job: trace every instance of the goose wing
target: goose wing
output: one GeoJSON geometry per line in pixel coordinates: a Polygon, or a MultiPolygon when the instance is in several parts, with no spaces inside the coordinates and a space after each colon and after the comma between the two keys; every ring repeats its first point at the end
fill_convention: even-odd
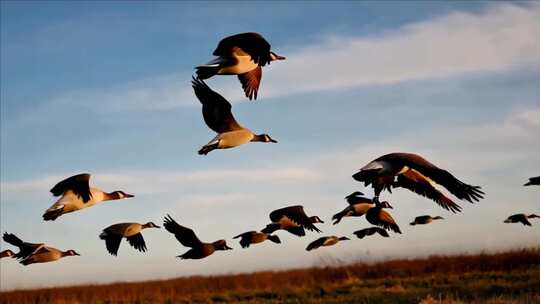
{"type": "Polygon", "coordinates": [[[126,238],[128,242],[132,247],[141,252],[146,252],[147,248],[145,242],[145,241],[141,233],[138,233],[136,234],[126,238]]]}
{"type": "Polygon", "coordinates": [[[405,188],[410,190],[420,195],[428,198],[436,202],[438,205],[447,210],[449,210],[455,213],[461,211],[461,207],[434,187],[429,180],[423,175],[414,169],[409,169],[405,173],[398,175],[397,180],[393,185],[394,188],[399,187],[405,188]]]}
{"type": "Polygon", "coordinates": [[[214,50],[213,55],[218,56],[230,56],[236,46],[245,52],[251,56],[252,60],[260,66],[264,66],[271,61],[270,52],[271,46],[259,33],[248,32],[250,33],[243,33],[230,36],[223,39],[219,43],[216,49],[214,50]]]}
{"type": "Polygon", "coordinates": [[[197,247],[202,243],[197,237],[192,229],[179,225],[169,214],[164,220],[164,226],[166,230],[175,235],[176,239],[184,246],[189,247],[197,247]]]}
{"type": "Polygon", "coordinates": [[[389,237],[389,235],[387,231],[381,228],[377,227],[371,227],[363,229],[352,232],[360,239],[364,238],[364,237],[372,235],[376,233],[380,234],[383,237],[389,237]]]}
{"type": "Polygon", "coordinates": [[[480,190],[481,186],[473,186],[462,182],[455,177],[449,172],[436,166],[417,154],[407,153],[394,153],[386,156],[389,159],[394,159],[409,167],[414,169],[423,175],[431,179],[437,183],[443,186],[451,193],[458,198],[473,203],[483,198],[484,192],[480,190]]]}
{"type": "Polygon", "coordinates": [[[91,175],[87,173],[75,175],[61,181],[54,186],[50,191],[54,196],[59,196],[66,192],[66,191],[70,190],[82,199],[84,203],[88,202],[92,196],[90,191],[89,182],[91,175]]]}
{"type": "Polygon", "coordinates": [[[195,94],[203,106],[202,109],[203,117],[205,122],[209,128],[218,133],[222,133],[235,130],[243,129],[237,122],[233,116],[231,110],[231,104],[224,98],[222,96],[211,89],[201,80],[193,77],[192,84],[195,94]]]}
{"type": "Polygon", "coordinates": [[[258,67],[246,73],[238,75],[238,78],[242,85],[242,87],[245,93],[245,96],[251,100],[253,99],[257,100],[257,95],[262,76],[262,69],[259,65],[258,67]]]}
{"type": "Polygon", "coordinates": [[[327,239],[327,237],[321,237],[312,242],[306,247],[306,251],[310,251],[314,249],[316,249],[322,246],[324,246],[323,245],[327,239]]]}
{"type": "Polygon", "coordinates": [[[23,259],[31,255],[45,245],[41,243],[37,244],[24,242],[16,236],[13,234],[8,233],[4,233],[3,238],[4,241],[14,246],[19,248],[19,252],[13,256],[18,259],[23,259]]]}
{"type": "Polygon", "coordinates": [[[108,235],[105,239],[106,247],[108,252],[112,255],[116,256],[118,252],[119,248],[122,238],[122,236],[118,235],[114,234],[116,235],[108,235]]]}
{"type": "Polygon", "coordinates": [[[315,231],[320,232],[320,231],[312,222],[310,218],[306,215],[304,211],[303,206],[299,205],[294,205],[296,206],[291,206],[275,210],[270,213],[270,219],[274,222],[278,222],[281,218],[285,217],[289,219],[303,228],[311,231],[315,231]]]}

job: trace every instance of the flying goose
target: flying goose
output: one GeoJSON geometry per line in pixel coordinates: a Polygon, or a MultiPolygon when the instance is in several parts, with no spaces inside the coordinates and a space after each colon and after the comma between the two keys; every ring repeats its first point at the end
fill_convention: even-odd
{"type": "Polygon", "coordinates": [[[340,212],[336,214],[332,217],[334,225],[339,223],[343,217],[360,217],[367,213],[370,208],[374,207],[374,204],[372,200],[363,196],[363,193],[356,191],[346,197],[345,198],[349,204],[347,207],[340,212]]]}
{"type": "Polygon", "coordinates": [[[273,61],[287,59],[271,51],[271,46],[259,33],[241,33],[222,39],[213,53],[213,55],[218,57],[204,65],[196,66],[197,78],[203,80],[211,77],[215,75],[237,75],[241,83],[246,97],[250,99],[257,99],[257,95],[262,76],[262,67],[273,61]]]}
{"type": "Polygon", "coordinates": [[[525,215],[527,214],[515,214],[510,216],[503,222],[506,223],[521,223],[524,225],[528,226],[532,226],[528,219],[536,218],[540,218],[540,216],[539,216],[535,214],[525,215]]]}
{"type": "Polygon", "coordinates": [[[12,251],[8,249],[9,250],[4,250],[0,252],[0,258],[9,257],[14,257],[15,253],[12,251]]]}
{"type": "Polygon", "coordinates": [[[98,189],[89,186],[90,174],[85,173],[83,174],[79,174],[65,179],[56,184],[50,191],[55,196],[61,196],[51,207],[47,209],[43,215],[43,219],[46,221],[53,221],[62,215],[68,213],[83,209],[105,201],[122,199],[134,197],[134,195],[128,194],[122,191],[115,191],[108,193],[98,189]]]}
{"type": "Polygon", "coordinates": [[[375,206],[369,209],[366,213],[366,220],[370,223],[374,225],[379,226],[387,230],[390,230],[396,233],[402,233],[399,227],[395,221],[389,213],[382,209],[387,208],[393,209],[388,202],[384,201],[383,202],[375,201],[375,206]]]}
{"type": "Polygon", "coordinates": [[[383,237],[389,237],[389,235],[387,231],[381,228],[377,227],[371,227],[363,229],[353,232],[359,239],[361,239],[367,236],[373,235],[376,233],[377,233],[383,237]]]}
{"type": "Polygon", "coordinates": [[[198,151],[198,154],[205,155],[215,149],[226,149],[235,147],[250,142],[267,142],[278,143],[267,134],[256,135],[250,130],[239,125],[233,116],[231,110],[231,104],[219,94],[210,89],[202,80],[193,78],[192,83],[195,94],[201,103],[203,116],[205,122],[209,128],[218,133],[218,135],[198,151]]]}
{"type": "Polygon", "coordinates": [[[145,241],[141,233],[142,230],[148,228],[161,228],[152,222],[149,222],[145,224],[133,223],[121,223],[112,225],[104,229],[102,233],[99,236],[100,239],[105,240],[107,251],[112,255],[116,256],[122,239],[125,237],[130,245],[137,250],[142,252],[146,252],[147,248],[146,247],[145,241]]]}
{"type": "Polygon", "coordinates": [[[305,229],[312,231],[321,232],[313,223],[325,223],[317,216],[307,217],[302,205],[296,205],[278,209],[271,212],[270,215],[270,219],[272,223],[267,225],[261,232],[270,234],[277,230],[283,229],[297,236],[305,236],[305,229]]]}
{"type": "Polygon", "coordinates": [[[437,183],[443,186],[451,193],[459,199],[465,200],[471,203],[483,198],[484,192],[481,191],[479,186],[471,186],[460,181],[449,172],[436,166],[417,154],[407,153],[391,153],[380,157],[369,163],[352,176],[356,180],[362,182],[367,186],[371,184],[375,191],[375,199],[378,200],[379,194],[385,189],[391,192],[392,188],[402,187],[428,198],[434,201],[442,207],[455,213],[461,211],[461,207],[434,187],[432,183],[437,183]]]}
{"type": "Polygon", "coordinates": [[[201,242],[195,234],[192,229],[179,225],[169,214],[164,220],[164,226],[166,230],[175,235],[176,239],[184,246],[192,248],[190,250],[181,255],[177,256],[182,259],[201,259],[206,257],[212,254],[217,250],[232,250],[232,248],[228,247],[225,240],[219,240],[212,243],[205,243],[201,242]]]}
{"type": "Polygon", "coordinates": [[[280,244],[281,242],[278,236],[260,232],[254,231],[250,231],[241,234],[234,237],[234,239],[241,238],[240,243],[243,249],[244,248],[248,248],[251,244],[255,244],[263,242],[267,240],[269,240],[277,244],[280,244]]]}
{"type": "Polygon", "coordinates": [[[540,176],[536,176],[538,177],[533,177],[529,178],[529,181],[523,185],[525,186],[536,185],[540,185],[540,176]]]}
{"type": "Polygon", "coordinates": [[[346,237],[329,236],[326,236],[319,238],[312,242],[306,247],[306,251],[310,251],[318,248],[322,246],[331,246],[336,244],[340,241],[346,240],[350,240],[350,239],[346,237]]]}
{"type": "Polygon", "coordinates": [[[443,217],[439,216],[431,217],[433,216],[427,215],[422,215],[424,216],[419,216],[415,218],[413,222],[410,223],[410,225],[419,225],[428,224],[432,222],[433,220],[437,220],[444,219],[443,217]]]}
{"type": "Polygon", "coordinates": [[[4,233],[3,238],[4,241],[14,246],[19,248],[19,252],[12,257],[19,259],[21,264],[26,265],[37,263],[42,263],[55,261],[63,257],[69,256],[80,255],[73,250],[62,251],[52,247],[47,246],[44,244],[37,244],[24,242],[13,234],[4,233]]]}

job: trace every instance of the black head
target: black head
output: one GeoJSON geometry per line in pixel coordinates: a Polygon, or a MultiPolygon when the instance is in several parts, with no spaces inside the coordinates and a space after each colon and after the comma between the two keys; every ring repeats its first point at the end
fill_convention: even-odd
{"type": "Polygon", "coordinates": [[[277,141],[273,139],[267,134],[260,134],[255,136],[252,141],[261,142],[269,143],[269,142],[273,143],[277,143],[277,141]]]}
{"type": "Polygon", "coordinates": [[[389,202],[385,201],[381,202],[380,203],[381,207],[384,208],[393,209],[393,208],[390,204],[389,202]]]}
{"type": "Polygon", "coordinates": [[[160,228],[160,226],[158,226],[152,222],[149,222],[145,224],[142,226],[145,228],[160,228]]]}
{"type": "Polygon", "coordinates": [[[356,197],[360,197],[364,195],[363,193],[359,191],[356,191],[345,197],[345,199],[347,199],[356,197]]]}
{"type": "Polygon", "coordinates": [[[440,216],[436,216],[431,219],[436,220],[444,219],[444,218],[440,216]]]}
{"type": "Polygon", "coordinates": [[[233,248],[227,246],[226,241],[224,240],[219,240],[213,243],[213,244],[216,250],[232,250],[233,248]]]}
{"type": "Polygon", "coordinates": [[[351,240],[347,237],[339,237],[340,242],[341,241],[346,240],[351,240]]]}
{"type": "Polygon", "coordinates": [[[286,58],[287,57],[281,56],[279,55],[271,51],[270,50],[270,55],[271,61],[281,60],[285,60],[286,58]]]}
{"type": "Polygon", "coordinates": [[[126,193],[124,191],[118,190],[120,191],[115,191],[111,193],[110,194],[111,198],[116,200],[119,199],[129,198],[134,197],[134,195],[126,193]]]}

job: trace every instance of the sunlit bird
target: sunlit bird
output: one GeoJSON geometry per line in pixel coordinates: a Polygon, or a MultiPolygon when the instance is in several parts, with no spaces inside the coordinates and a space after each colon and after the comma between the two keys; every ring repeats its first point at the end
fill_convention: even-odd
{"type": "Polygon", "coordinates": [[[234,239],[241,238],[239,242],[242,247],[243,248],[247,248],[252,244],[256,244],[269,240],[277,244],[278,244],[282,243],[277,235],[273,235],[266,233],[254,231],[250,231],[241,234],[234,237],[234,239]]]}
{"type": "Polygon", "coordinates": [[[271,212],[270,215],[270,219],[272,223],[267,225],[261,232],[270,234],[277,230],[284,230],[298,236],[305,236],[305,229],[311,231],[322,232],[313,224],[318,223],[325,223],[317,216],[307,217],[302,205],[296,205],[278,209],[271,212]]]}
{"type": "Polygon", "coordinates": [[[102,233],[99,236],[100,239],[105,240],[107,251],[112,255],[116,256],[121,242],[122,238],[126,238],[126,239],[131,246],[137,250],[145,253],[147,249],[146,244],[141,232],[143,229],[150,228],[161,228],[152,222],[149,222],[145,224],[133,223],[121,223],[112,225],[104,229],[102,233]]]}
{"type": "Polygon", "coordinates": [[[369,209],[366,213],[366,220],[373,225],[375,225],[396,233],[402,233],[399,227],[391,215],[391,214],[382,209],[385,208],[392,209],[391,205],[388,202],[384,201],[383,202],[375,201],[375,206],[369,209]]]}
{"type": "Polygon", "coordinates": [[[515,214],[508,217],[504,222],[505,223],[521,223],[524,225],[528,226],[532,226],[532,225],[528,219],[539,218],[540,218],[540,216],[533,214],[527,215],[522,213],[520,214],[515,214]]]}
{"type": "Polygon", "coordinates": [[[205,122],[209,128],[219,134],[197,152],[201,155],[205,155],[215,149],[226,149],[239,146],[249,142],[253,142],[278,143],[267,134],[256,135],[250,130],[239,125],[233,116],[231,110],[231,104],[219,94],[210,89],[203,81],[193,78],[192,83],[195,94],[201,103],[203,116],[205,122]]]}
{"type": "Polygon", "coordinates": [[[362,239],[367,236],[372,236],[370,235],[378,234],[382,236],[383,237],[389,237],[389,235],[387,231],[381,228],[377,227],[372,227],[363,229],[352,232],[360,239],[362,239]]]}
{"type": "Polygon", "coordinates": [[[525,186],[536,185],[540,185],[540,176],[536,176],[538,177],[533,177],[529,178],[529,181],[523,185],[525,186]]]}
{"type": "Polygon", "coordinates": [[[264,66],[272,61],[287,59],[271,51],[271,46],[259,33],[241,33],[222,39],[212,54],[218,57],[204,65],[196,66],[197,77],[204,80],[215,75],[237,75],[247,98],[252,99],[257,99],[258,90],[261,82],[262,74],[262,66],[264,66]]]}
{"type": "Polygon", "coordinates": [[[372,185],[375,192],[375,200],[377,200],[381,192],[386,189],[391,192],[392,188],[402,187],[428,198],[434,201],[445,209],[453,212],[457,212],[461,211],[461,207],[434,187],[434,183],[442,185],[451,193],[459,199],[472,203],[483,198],[484,192],[481,191],[479,186],[471,186],[460,181],[449,172],[436,166],[417,154],[405,153],[392,153],[380,157],[372,161],[362,168],[353,177],[356,181],[364,182],[365,186],[372,185]]]}
{"type": "Polygon", "coordinates": [[[206,257],[212,254],[218,250],[232,250],[232,248],[228,247],[225,240],[219,240],[212,243],[205,243],[201,242],[195,234],[192,229],[179,225],[169,214],[164,220],[164,226],[166,230],[175,235],[176,239],[185,247],[190,247],[192,248],[182,255],[176,256],[182,259],[201,259],[206,257]]]}
{"type": "Polygon", "coordinates": [[[338,213],[334,214],[332,218],[334,221],[333,223],[334,225],[339,223],[343,217],[360,217],[366,214],[370,208],[374,207],[374,204],[372,200],[363,196],[363,193],[356,191],[346,197],[345,198],[350,205],[338,213]]]}
{"type": "Polygon", "coordinates": [[[413,222],[410,223],[410,225],[420,225],[429,224],[433,222],[435,220],[441,220],[445,218],[438,216],[433,217],[429,215],[422,215],[424,216],[419,216],[415,218],[413,222]]]}
{"type": "Polygon", "coordinates": [[[336,244],[341,241],[347,240],[351,240],[347,237],[328,236],[324,236],[324,237],[319,238],[312,242],[306,247],[306,251],[310,251],[316,249],[320,247],[332,246],[336,244]]]}
{"type": "Polygon", "coordinates": [[[55,196],[62,196],[51,207],[47,209],[43,215],[43,219],[46,221],[52,221],[64,214],[76,211],[93,206],[104,201],[115,200],[134,197],[134,195],[128,194],[122,191],[115,191],[108,193],[96,188],[90,187],[89,182],[91,175],[86,173],[76,175],[63,180],[56,184],[50,191],[55,196]]]}
{"type": "Polygon", "coordinates": [[[40,243],[40,244],[24,242],[13,234],[4,233],[3,238],[4,241],[14,246],[19,248],[19,252],[12,257],[19,259],[21,264],[26,265],[37,263],[41,263],[52,262],[67,256],[78,256],[79,254],[73,250],[62,251],[58,249],[51,247],[44,245],[46,244],[40,243]]]}

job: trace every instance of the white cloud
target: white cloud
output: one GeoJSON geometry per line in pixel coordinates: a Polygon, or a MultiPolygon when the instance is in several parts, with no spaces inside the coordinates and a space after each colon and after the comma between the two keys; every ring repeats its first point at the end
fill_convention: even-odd
{"type": "MultiPolygon", "coordinates": [[[[499,4],[488,7],[481,13],[454,12],[448,15],[406,25],[400,28],[377,36],[360,37],[330,36],[318,44],[287,52],[287,47],[274,46],[287,57],[287,61],[275,63],[265,69],[260,92],[260,99],[300,93],[333,90],[369,85],[387,85],[405,81],[454,77],[476,73],[500,72],[517,67],[539,66],[540,59],[540,5],[532,4],[521,6],[506,4],[499,4]]],[[[100,91],[84,90],[69,93],[58,98],[56,102],[67,103],[77,102],[92,106],[97,101],[108,105],[107,110],[165,110],[178,107],[198,105],[189,83],[193,70],[141,80],[100,91]]],[[[232,101],[244,100],[240,85],[234,76],[219,80],[211,79],[212,87],[232,101]]]]}

